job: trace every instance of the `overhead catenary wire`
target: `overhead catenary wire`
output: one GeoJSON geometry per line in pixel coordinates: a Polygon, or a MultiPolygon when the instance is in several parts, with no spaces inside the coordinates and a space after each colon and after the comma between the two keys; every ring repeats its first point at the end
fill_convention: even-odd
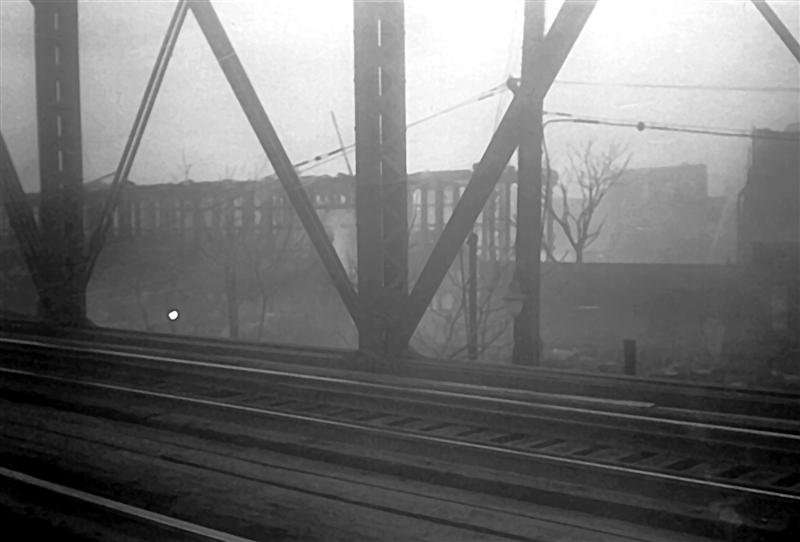
{"type": "MultiPolygon", "coordinates": [[[[696,85],[587,81],[563,80],[556,80],[555,84],[591,86],[613,86],[649,89],[690,90],[771,92],[800,93],[800,87],[756,87],[734,86],[696,85]]],[[[427,122],[461,108],[504,93],[509,89],[504,81],[474,96],[409,123],[407,129],[427,122]]],[[[355,144],[344,145],[293,164],[296,169],[301,172],[306,172],[323,165],[338,157],[343,153],[348,153],[355,148],[355,144]]],[[[755,135],[751,132],[741,130],[735,135],[730,134],[727,130],[704,126],[692,126],[670,125],[670,131],[682,131],[688,133],[692,133],[712,135],[729,135],[733,137],[767,137],[762,135],[755,135]],[[718,133],[725,131],[725,134],[718,133]]],[[[666,125],[657,123],[645,123],[647,128],[655,130],[667,130],[666,125]]],[[[544,112],[548,114],[563,116],[574,115],[570,113],[556,112],[544,112]]],[[[607,123],[614,120],[598,117],[592,117],[607,123]]],[[[618,123],[639,122],[615,119],[618,123]]]]}
{"type": "Polygon", "coordinates": [[[578,115],[573,113],[557,111],[544,111],[545,115],[562,118],[575,123],[634,128],[640,131],[648,130],[678,132],[694,134],[755,139],[766,139],[788,141],[800,141],[800,135],[796,132],[762,132],[737,128],[714,127],[702,125],[689,125],[604,117],[585,115],[578,115]]]}
{"type": "MultiPolygon", "coordinates": [[[[572,113],[556,111],[544,111],[545,115],[552,117],[543,123],[543,125],[560,122],[568,122],[580,124],[634,128],[640,131],[649,130],[678,132],[702,135],[756,139],[769,139],[794,142],[800,144],[800,132],[759,132],[740,129],[647,122],[624,119],[618,119],[577,115],[572,113]]],[[[545,162],[546,180],[545,178],[546,195],[545,206],[550,211],[551,170],[550,155],[547,143],[546,134],[542,134],[542,143],[545,162]]]]}
{"type": "MultiPolygon", "coordinates": [[[[796,140],[797,136],[777,132],[773,134],[759,133],[741,129],[716,127],[701,125],[688,125],[669,123],[646,122],[635,120],[583,115],[559,111],[544,111],[545,115],[576,119],[572,122],[587,124],[593,124],[637,128],[641,125],[645,129],[691,133],[702,135],[714,135],[745,138],[789,140],[796,140]]],[[[505,83],[501,83],[473,97],[416,120],[407,125],[407,129],[424,123],[466,106],[498,95],[508,90],[505,83]]],[[[348,153],[355,148],[355,144],[342,145],[325,153],[318,154],[313,157],[293,164],[294,167],[302,172],[310,171],[333,160],[343,153],[348,153]]]]}
{"type": "MultiPolygon", "coordinates": [[[[647,121],[578,115],[573,113],[558,111],[543,111],[547,115],[576,119],[572,122],[612,126],[629,127],[652,130],[689,133],[701,135],[710,135],[756,139],[796,140],[797,136],[790,133],[775,132],[771,133],[756,132],[737,128],[724,128],[701,125],[685,125],[673,123],[663,123],[647,121]]],[[[508,90],[504,82],[471,99],[459,103],[417,120],[407,125],[408,129],[448,113],[465,106],[502,93],[508,90]]],[[[348,152],[354,148],[354,143],[294,164],[296,168],[304,168],[303,172],[311,170],[328,162],[343,152],[348,152]]]]}
{"type": "MultiPolygon", "coordinates": [[[[544,110],[543,114],[554,118],[547,122],[562,121],[580,124],[632,128],[639,130],[667,131],[693,134],[754,139],[770,139],[800,142],[800,137],[797,133],[777,132],[758,132],[751,130],[695,125],[688,125],[584,115],[561,111],[552,111],[544,110]]],[[[417,126],[464,107],[487,99],[509,90],[506,81],[474,96],[425,116],[407,124],[407,129],[417,126]]],[[[304,173],[338,158],[340,154],[350,152],[355,148],[354,144],[345,145],[306,160],[292,164],[300,173],[304,173]]],[[[549,185],[550,157],[546,144],[543,140],[545,158],[549,185]]],[[[231,187],[220,192],[217,196],[224,195],[235,188],[231,187]]],[[[208,209],[216,206],[211,204],[208,209]]]]}
{"type": "MultiPolygon", "coordinates": [[[[791,135],[755,133],[747,130],[695,125],[683,125],[671,123],[648,122],[581,115],[558,111],[544,111],[546,115],[584,119],[579,123],[626,127],[637,127],[643,124],[645,129],[689,133],[701,135],[714,135],[745,138],[792,140],[797,138],[791,135]]],[[[674,90],[710,90],[776,92],[800,92],[800,87],[741,87],[640,83],[623,83],[592,81],[556,80],[555,84],[578,85],[619,86],[643,88],[662,88],[674,90]]],[[[467,99],[406,124],[408,129],[445,115],[456,110],[501,94],[508,91],[507,83],[503,82],[467,99]]],[[[293,164],[299,172],[304,173],[323,165],[339,157],[343,153],[349,153],[355,148],[355,144],[344,145],[293,164]]]]}
{"type": "Polygon", "coordinates": [[[698,91],[719,92],[747,92],[770,93],[800,93],[800,87],[776,86],[741,86],[729,85],[677,84],[645,83],[615,82],[564,80],[556,80],[554,84],[581,86],[594,86],[641,89],[650,89],[698,91]]]}
{"type": "MultiPolygon", "coordinates": [[[[471,104],[493,97],[507,90],[505,82],[493,87],[472,97],[440,110],[416,120],[406,125],[407,129],[411,128],[429,121],[471,104]]],[[[309,159],[298,162],[292,165],[297,169],[300,168],[311,169],[328,161],[328,159],[338,156],[340,153],[348,151],[355,148],[355,144],[348,144],[317,155],[309,159]]]]}

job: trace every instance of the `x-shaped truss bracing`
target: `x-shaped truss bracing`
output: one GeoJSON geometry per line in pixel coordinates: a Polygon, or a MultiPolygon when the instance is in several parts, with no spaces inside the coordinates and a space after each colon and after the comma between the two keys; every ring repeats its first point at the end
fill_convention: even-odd
{"type": "MultiPolygon", "coordinates": [[[[157,63],[111,187],[109,198],[97,229],[92,236],[82,275],[84,289],[103,244],[107,228],[134,157],[168,60],[187,9],[192,11],[253,129],[348,311],[357,324],[367,317],[360,300],[258,97],[209,0],[180,0],[162,48],[163,57],[157,63]]],[[[523,136],[521,123],[532,102],[539,101],[545,96],[598,1],[580,1],[566,0],[531,62],[538,68],[529,82],[524,82],[514,96],[410,294],[400,316],[395,345],[405,348],[424,313],[523,136]]],[[[63,272],[76,273],[75,258],[56,275],[45,273],[46,267],[44,241],[27,202],[4,140],[0,134],[0,189],[12,226],[21,244],[24,257],[40,296],[54,279],[67,280],[63,272]]],[[[797,40],[763,0],[750,0],[799,62],[800,50],[797,40]]],[[[78,153],[72,148],[62,148],[56,159],[61,161],[59,167],[82,175],[78,153]]],[[[80,147],[79,108],[70,112],[77,122],[68,127],[70,139],[80,147]]],[[[60,227],[75,230],[77,222],[67,218],[60,227]]],[[[30,0],[37,10],[47,9],[48,2],[30,0]]],[[[391,160],[386,163],[399,171],[405,167],[401,162],[391,160]]],[[[48,116],[38,103],[39,123],[48,116]]],[[[380,238],[385,246],[397,240],[389,236],[380,238]]],[[[72,77],[77,77],[77,55],[74,62],[72,77]]],[[[48,127],[61,134],[65,126],[48,127]]],[[[66,0],[63,4],[76,5],[78,0],[66,0]]],[[[75,201],[71,201],[71,207],[77,208],[75,201]]]]}

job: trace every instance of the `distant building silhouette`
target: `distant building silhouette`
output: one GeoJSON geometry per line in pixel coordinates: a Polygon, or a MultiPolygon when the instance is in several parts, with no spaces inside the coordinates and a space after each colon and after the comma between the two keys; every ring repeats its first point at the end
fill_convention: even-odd
{"type": "Polygon", "coordinates": [[[783,132],[761,129],[754,130],[754,136],[774,136],[772,137],[753,137],[747,181],[739,196],[738,249],[740,263],[758,263],[759,257],[771,259],[777,258],[797,261],[800,241],[800,126],[792,124],[783,132]],[[775,139],[774,135],[791,136],[786,139],[775,139]]]}
{"type": "MultiPolygon", "coordinates": [[[[255,229],[261,231],[285,228],[297,218],[277,178],[270,176],[259,180],[238,181],[229,179],[200,182],[189,179],[177,182],[143,185],[128,182],[112,218],[108,240],[115,242],[147,237],[178,237],[188,241],[195,240],[205,232],[255,229]]],[[[412,248],[432,247],[451,215],[472,174],[471,170],[446,170],[414,173],[408,175],[409,203],[409,220],[412,248]]],[[[517,174],[515,168],[507,167],[475,225],[480,238],[479,251],[483,257],[493,259],[509,259],[513,253],[517,174]]],[[[334,211],[355,212],[355,180],[350,175],[326,176],[302,176],[301,181],[314,207],[322,214],[334,211]]],[[[105,205],[112,174],[84,184],[84,223],[87,235],[94,229],[105,205]]],[[[14,237],[4,207],[0,204],[0,246],[14,244],[14,237]]],[[[38,219],[39,193],[32,193],[27,196],[34,215],[38,219]]],[[[337,229],[355,228],[354,220],[343,226],[339,217],[335,219],[337,229]]]]}
{"type": "MultiPolygon", "coordinates": [[[[680,165],[626,170],[616,185],[610,189],[594,216],[592,230],[603,221],[603,228],[597,240],[585,253],[586,262],[625,263],[676,263],[693,264],[708,263],[715,230],[721,215],[723,199],[709,196],[707,170],[705,164],[682,164],[680,165]]],[[[556,253],[560,256],[567,246],[556,227],[556,253]]],[[[575,201],[574,206],[579,207],[581,202],[575,201]]],[[[573,261],[570,254],[566,261],[573,261]]],[[[556,212],[560,211],[556,200],[556,212]]]]}

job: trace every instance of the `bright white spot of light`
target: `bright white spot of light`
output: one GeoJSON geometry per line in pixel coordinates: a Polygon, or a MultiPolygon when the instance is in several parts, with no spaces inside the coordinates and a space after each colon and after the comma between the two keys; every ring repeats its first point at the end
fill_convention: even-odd
{"type": "Polygon", "coordinates": [[[174,310],[169,311],[167,315],[167,316],[170,321],[174,321],[178,319],[179,315],[179,313],[177,310],[173,309],[174,310]]]}

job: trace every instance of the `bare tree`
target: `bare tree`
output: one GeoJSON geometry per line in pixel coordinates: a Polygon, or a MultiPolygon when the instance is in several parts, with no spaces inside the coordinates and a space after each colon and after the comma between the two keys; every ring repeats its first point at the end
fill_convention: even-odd
{"type": "Polygon", "coordinates": [[[290,285],[305,278],[314,268],[312,251],[302,229],[298,230],[296,221],[288,211],[288,216],[285,224],[259,229],[249,236],[243,245],[243,249],[252,271],[255,284],[260,296],[259,320],[256,329],[256,341],[262,339],[270,303],[276,294],[290,285]]]}
{"type": "MultiPolygon", "coordinates": [[[[414,337],[414,347],[419,353],[442,359],[468,359],[467,306],[469,275],[465,261],[464,248],[458,258],[450,268],[439,293],[426,314],[425,321],[414,337]]],[[[477,351],[478,359],[503,359],[510,351],[507,311],[500,294],[504,276],[508,275],[509,264],[495,259],[488,259],[483,267],[484,274],[479,272],[477,288],[478,290],[476,327],[478,332],[477,351]]]]}
{"type": "Polygon", "coordinates": [[[564,233],[575,254],[576,263],[583,263],[585,250],[599,237],[605,222],[604,216],[597,226],[593,227],[593,220],[600,204],[609,191],[615,186],[626,169],[631,157],[626,148],[613,141],[602,151],[595,150],[593,141],[588,141],[582,148],[571,147],[569,151],[569,163],[563,179],[554,186],[561,193],[561,207],[560,212],[556,210],[553,202],[554,198],[548,198],[548,212],[564,233]],[[580,203],[570,202],[568,183],[576,184],[580,192],[580,203]]]}
{"type": "MultiPolygon", "coordinates": [[[[270,200],[272,196],[270,188],[262,189],[237,190],[212,199],[210,205],[201,206],[201,211],[210,215],[209,223],[203,224],[201,230],[202,236],[198,248],[201,255],[216,267],[222,276],[227,304],[228,332],[231,339],[244,338],[239,312],[243,292],[258,291],[259,311],[258,321],[254,326],[248,323],[246,327],[255,329],[255,340],[261,340],[272,298],[291,283],[301,280],[313,269],[312,252],[302,229],[298,229],[292,211],[284,206],[270,209],[268,215],[261,214],[260,224],[255,223],[256,209],[251,208],[251,216],[247,220],[244,214],[245,200],[255,200],[257,191],[270,200]],[[273,223],[273,213],[276,213],[277,223],[273,223]]],[[[252,294],[246,294],[244,298],[252,298],[252,294]]],[[[257,212],[263,213],[260,207],[257,212]]]]}
{"type": "Polygon", "coordinates": [[[181,168],[180,179],[174,175],[171,175],[173,182],[184,182],[190,180],[190,174],[193,164],[187,161],[185,149],[182,151],[181,164],[181,168]]]}

